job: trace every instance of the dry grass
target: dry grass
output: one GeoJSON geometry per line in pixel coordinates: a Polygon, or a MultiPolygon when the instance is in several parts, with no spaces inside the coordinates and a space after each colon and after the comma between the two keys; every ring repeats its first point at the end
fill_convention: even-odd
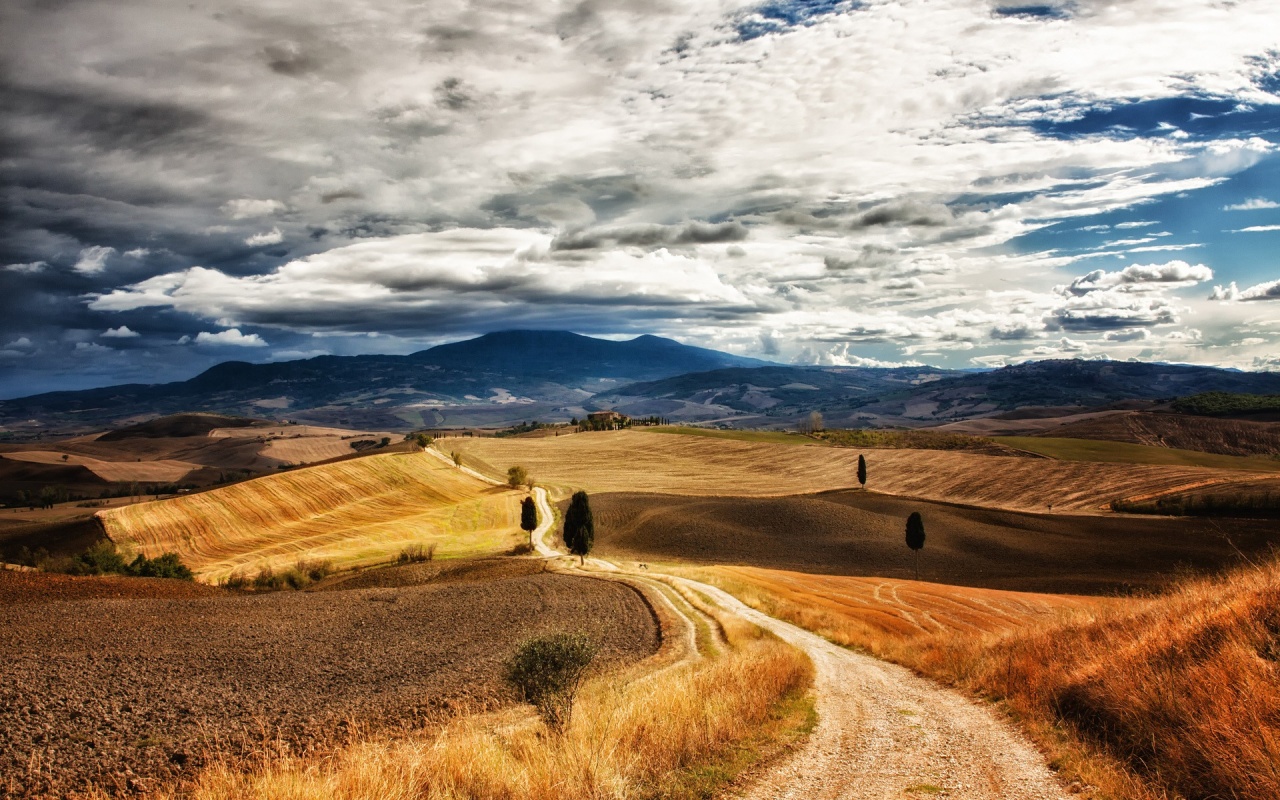
{"type": "Polygon", "coordinates": [[[932,635],[869,621],[866,611],[845,612],[849,604],[820,579],[804,586],[825,601],[813,603],[801,592],[784,593],[762,581],[749,583],[741,572],[729,577],[748,602],[851,646],[858,647],[975,694],[999,700],[1050,753],[1057,768],[1093,787],[1092,796],[1141,800],[1280,797],[1280,560],[1217,577],[1190,580],[1162,597],[1076,605],[1068,616],[1047,620],[1032,614],[1024,623],[979,634],[956,625],[932,635]]]}
{"type": "Polygon", "coordinates": [[[503,552],[526,538],[519,528],[519,492],[492,487],[428,456],[388,454],[291,471],[199,494],[108,510],[100,514],[109,536],[120,544],[129,544],[150,555],[173,550],[205,581],[222,580],[237,572],[248,575],[264,568],[283,570],[301,558],[332,561],[338,567],[393,561],[402,548],[413,544],[436,545],[438,558],[503,552]]]}
{"type": "Polygon", "coordinates": [[[201,468],[199,464],[175,460],[123,461],[108,461],[82,455],[48,451],[16,451],[4,453],[3,457],[11,460],[47,464],[63,464],[83,466],[105,480],[112,482],[145,482],[168,483],[178,481],[192,471],[201,468]]]}
{"type": "Polygon", "coordinates": [[[1066,613],[1103,608],[1117,601],[1100,598],[994,590],[906,580],[814,574],[751,567],[727,566],[676,571],[719,586],[770,615],[789,620],[842,645],[866,647],[868,642],[880,639],[906,641],[943,634],[974,636],[1019,630],[1031,624],[1059,619],[1066,613]]]}
{"type": "Polygon", "coordinates": [[[1194,467],[1093,463],[979,455],[961,452],[806,447],[695,436],[664,435],[632,430],[534,439],[467,438],[450,441],[467,465],[500,479],[511,465],[522,464],[545,485],[600,491],[654,492],[693,495],[776,496],[856,486],[856,464],[860,451],[868,457],[868,489],[886,493],[1016,510],[1104,510],[1113,499],[1162,493],[1191,486],[1238,480],[1250,473],[1194,467]]]}
{"type": "Polygon", "coordinates": [[[1160,413],[1128,412],[1078,421],[1044,432],[1049,436],[1105,440],[1237,456],[1261,455],[1272,456],[1280,451],[1280,423],[1262,422],[1160,413]]]}
{"type": "Polygon", "coordinates": [[[351,440],[336,436],[308,436],[296,438],[273,439],[260,451],[260,455],[285,463],[313,463],[352,454],[356,452],[351,446],[351,440]]]}
{"type": "Polygon", "coordinates": [[[324,758],[271,753],[247,769],[225,763],[203,771],[187,797],[197,800],[232,797],[265,800],[302,798],[356,800],[443,800],[485,798],[516,800],[586,800],[708,797],[749,764],[769,737],[795,736],[813,722],[803,697],[812,680],[812,669],[805,655],[743,623],[726,621],[725,629],[733,649],[721,656],[663,670],[625,683],[616,676],[599,676],[585,687],[566,733],[554,736],[529,712],[463,717],[435,733],[424,732],[398,739],[375,738],[351,744],[324,758]]]}

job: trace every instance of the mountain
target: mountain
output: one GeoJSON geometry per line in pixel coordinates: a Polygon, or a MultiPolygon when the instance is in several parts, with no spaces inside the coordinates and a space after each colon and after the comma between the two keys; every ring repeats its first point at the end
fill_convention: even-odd
{"type": "Polygon", "coordinates": [[[855,427],[886,425],[919,426],[996,415],[1028,407],[1088,408],[1135,400],[1156,401],[1213,391],[1271,394],[1280,392],[1280,373],[1253,373],[1207,367],[1135,362],[1046,360],[975,373],[922,368],[770,367],[710,371],[621,386],[597,398],[629,413],[658,413],[673,417],[716,419],[757,426],[782,426],[815,410],[822,411],[827,425],[855,427]]]}
{"type": "Polygon", "coordinates": [[[582,403],[597,392],[619,384],[727,367],[757,367],[768,363],[646,335],[627,341],[604,340],[561,331],[505,331],[430,348],[407,356],[323,356],[305,360],[257,364],[233,361],[219,364],[187,381],[156,385],[134,384],[79,391],[50,393],[0,402],[0,423],[6,426],[31,419],[63,429],[94,429],[126,419],[189,411],[220,412],[370,428],[399,429],[445,425],[500,425],[550,415],[561,417],[584,413],[582,403]]]}

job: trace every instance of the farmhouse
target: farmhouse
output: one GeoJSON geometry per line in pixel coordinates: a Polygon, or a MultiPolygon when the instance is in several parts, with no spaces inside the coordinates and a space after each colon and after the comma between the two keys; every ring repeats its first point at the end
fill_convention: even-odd
{"type": "Polygon", "coordinates": [[[594,430],[611,430],[627,427],[631,420],[628,416],[612,410],[605,410],[588,413],[585,427],[594,430]]]}

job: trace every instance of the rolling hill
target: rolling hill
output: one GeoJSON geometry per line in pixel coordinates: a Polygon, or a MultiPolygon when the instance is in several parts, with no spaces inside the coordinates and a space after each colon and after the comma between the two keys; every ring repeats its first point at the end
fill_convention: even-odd
{"type": "Polygon", "coordinates": [[[524,493],[491,486],[424,454],[388,454],[355,459],[277,474],[198,494],[105,510],[98,515],[109,537],[121,545],[132,546],[149,555],[175,551],[204,581],[216,581],[238,571],[250,574],[261,567],[283,568],[301,559],[325,559],[343,567],[393,560],[404,546],[415,544],[437,545],[439,558],[504,551],[526,538],[519,528],[519,502],[524,493]]]}

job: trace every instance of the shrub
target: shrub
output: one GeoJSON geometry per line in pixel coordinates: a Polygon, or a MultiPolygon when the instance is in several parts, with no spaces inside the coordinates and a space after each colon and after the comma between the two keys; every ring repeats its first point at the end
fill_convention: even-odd
{"type": "Polygon", "coordinates": [[[419,543],[406,546],[400,551],[397,562],[402,564],[428,562],[433,560],[437,545],[433,543],[426,545],[419,543]]]}
{"type": "Polygon", "coordinates": [[[128,572],[129,567],[118,552],[114,543],[110,541],[102,541],[93,545],[73,558],[66,570],[69,574],[84,575],[124,574],[128,572]]]}
{"type": "Polygon", "coordinates": [[[169,578],[190,581],[195,579],[191,570],[183,564],[177,554],[170,552],[161,555],[154,559],[148,559],[140,553],[129,566],[129,573],[141,577],[169,578]]]}
{"type": "Polygon", "coordinates": [[[528,476],[525,468],[521,466],[513,466],[508,469],[507,476],[507,483],[512,489],[517,488],[528,482],[528,476]]]}
{"type": "Polygon", "coordinates": [[[236,571],[223,580],[222,585],[226,588],[236,590],[243,590],[249,583],[249,578],[242,572],[236,571]]]}
{"type": "Polygon", "coordinates": [[[284,580],[282,576],[277,575],[273,569],[269,566],[263,566],[258,571],[253,579],[253,585],[255,589],[269,590],[282,588],[284,584],[284,580]]]}
{"type": "Polygon", "coordinates": [[[519,693],[524,701],[533,705],[549,728],[559,733],[563,731],[571,719],[574,701],[597,651],[593,642],[584,634],[557,633],[527,640],[520,645],[508,663],[505,678],[519,693]]]}

